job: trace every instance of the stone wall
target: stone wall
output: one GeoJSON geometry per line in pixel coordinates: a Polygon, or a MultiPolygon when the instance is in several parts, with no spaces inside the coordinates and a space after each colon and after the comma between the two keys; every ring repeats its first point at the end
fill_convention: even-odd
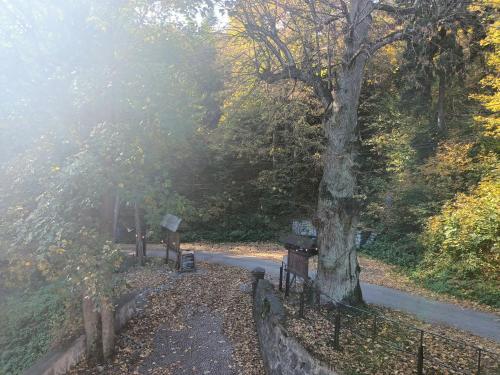
{"type": "Polygon", "coordinates": [[[340,375],[340,373],[317,359],[312,357],[306,349],[294,338],[290,336],[284,327],[285,315],[283,306],[276,293],[272,284],[266,280],[259,280],[254,295],[254,317],[258,334],[261,352],[266,370],[268,375],[340,375]]]}
{"type": "MultiPolygon", "coordinates": [[[[74,365],[84,358],[85,352],[85,335],[82,335],[66,345],[55,349],[48,353],[28,369],[23,372],[23,375],[63,375],[74,365]]],[[[116,303],[115,318],[115,331],[119,332],[125,325],[137,312],[137,293],[131,293],[121,297],[116,303]]]]}

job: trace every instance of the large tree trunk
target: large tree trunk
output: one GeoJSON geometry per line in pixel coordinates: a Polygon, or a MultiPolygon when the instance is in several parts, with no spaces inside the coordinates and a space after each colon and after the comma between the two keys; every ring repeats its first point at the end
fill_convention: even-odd
{"type": "Polygon", "coordinates": [[[359,286],[359,268],[355,244],[355,238],[358,221],[358,203],[355,196],[357,183],[355,174],[356,140],[354,129],[355,125],[357,108],[345,98],[337,98],[338,111],[325,121],[325,125],[328,142],[324,157],[324,171],[319,193],[318,206],[319,232],[318,236],[319,250],[318,275],[318,283],[322,293],[337,301],[343,301],[355,304],[362,303],[361,290],[359,286]]]}
{"type": "MultiPolygon", "coordinates": [[[[318,236],[319,256],[317,281],[322,293],[335,301],[342,301],[354,304],[362,303],[362,295],[359,283],[359,268],[355,243],[355,238],[358,221],[358,209],[359,203],[356,197],[356,177],[355,165],[357,142],[356,136],[359,99],[366,59],[366,54],[355,55],[367,37],[371,22],[370,16],[365,16],[353,26],[353,32],[345,38],[346,46],[343,68],[337,78],[337,86],[334,92],[332,110],[326,113],[324,124],[327,143],[324,158],[324,172],[320,186],[317,215],[319,230],[318,236]]],[[[357,19],[356,15],[366,9],[366,0],[352,2],[351,14],[357,19]]]]}
{"type": "Polygon", "coordinates": [[[100,315],[96,308],[95,304],[92,298],[85,295],[82,302],[83,312],[84,327],[86,339],[86,358],[88,363],[92,366],[98,363],[102,363],[103,358],[102,354],[101,323],[100,315]]]}

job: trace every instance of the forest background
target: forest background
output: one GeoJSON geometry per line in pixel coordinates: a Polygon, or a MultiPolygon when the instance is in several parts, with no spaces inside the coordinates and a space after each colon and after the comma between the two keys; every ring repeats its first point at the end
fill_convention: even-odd
{"type": "MultiPolygon", "coordinates": [[[[120,254],[99,229],[103,206],[115,204],[111,197],[119,196],[123,228],[134,228],[134,207],[140,207],[150,242],[160,240],[160,219],[167,211],[184,218],[183,241],[276,241],[280,233],[289,231],[291,219],[314,218],[322,169],[322,152],[325,144],[320,106],[308,88],[290,79],[270,86],[256,79],[247,63],[253,46],[238,38],[238,22],[215,8],[184,2],[156,2],[133,0],[118,2],[32,1],[27,5],[5,2],[0,11],[0,87],[0,250],[1,274],[0,331],[8,333],[0,338],[0,373],[16,372],[29,365],[61,337],[62,328],[79,326],[79,302],[72,297],[75,291],[90,291],[91,296],[111,295],[121,288],[119,277],[112,284],[101,282],[120,268],[120,254]]],[[[499,307],[498,275],[500,256],[498,248],[500,192],[498,175],[499,129],[499,64],[500,22],[497,18],[499,1],[472,2],[467,19],[451,28],[436,28],[434,36],[386,46],[370,61],[361,95],[359,122],[358,195],[362,204],[360,230],[376,233],[375,240],[361,249],[364,254],[394,264],[426,288],[499,307]]]]}

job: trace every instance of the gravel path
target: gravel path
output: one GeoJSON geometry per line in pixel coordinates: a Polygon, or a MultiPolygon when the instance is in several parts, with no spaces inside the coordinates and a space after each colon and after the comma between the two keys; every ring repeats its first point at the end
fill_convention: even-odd
{"type": "MultiPolygon", "coordinates": [[[[500,342],[500,319],[497,315],[460,307],[452,304],[439,302],[393,289],[371,284],[361,283],[362,292],[366,302],[388,307],[413,314],[420,319],[426,322],[443,324],[473,333],[478,336],[491,339],[500,342]]],[[[196,261],[223,264],[240,267],[251,270],[257,267],[263,267],[270,279],[279,280],[279,262],[251,257],[211,252],[196,251],[196,261]]],[[[165,256],[165,251],[153,248],[149,248],[147,256],[165,256]]]]}
{"type": "Polygon", "coordinates": [[[154,337],[153,351],[140,367],[138,372],[147,374],[148,370],[160,367],[169,369],[174,374],[200,374],[231,375],[236,374],[232,358],[233,348],[229,341],[222,331],[222,319],[207,312],[192,316],[185,328],[179,331],[173,331],[164,326],[159,328],[154,337]]]}

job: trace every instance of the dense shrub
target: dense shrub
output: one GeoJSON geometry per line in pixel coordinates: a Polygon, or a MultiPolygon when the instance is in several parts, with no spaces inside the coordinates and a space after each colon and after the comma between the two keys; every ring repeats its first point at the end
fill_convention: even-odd
{"type": "Polygon", "coordinates": [[[399,238],[385,234],[387,235],[379,235],[375,241],[362,247],[359,253],[379,259],[387,263],[396,265],[408,270],[413,270],[419,262],[421,260],[422,248],[415,236],[411,234],[407,235],[402,234],[399,238]]]}
{"type": "Polygon", "coordinates": [[[440,214],[429,219],[425,230],[421,236],[421,240],[426,252],[424,258],[415,275],[428,286],[434,289],[450,293],[467,298],[473,298],[486,303],[500,306],[500,291],[498,287],[498,274],[500,270],[500,253],[499,249],[500,219],[498,207],[500,207],[500,181],[488,178],[480,182],[476,189],[469,194],[458,194],[455,200],[445,205],[440,214]]]}
{"type": "Polygon", "coordinates": [[[280,232],[282,232],[287,224],[275,221],[264,215],[249,215],[247,216],[232,216],[227,219],[225,223],[216,223],[192,226],[182,236],[184,241],[201,241],[224,242],[254,242],[276,240],[280,232]]]}

